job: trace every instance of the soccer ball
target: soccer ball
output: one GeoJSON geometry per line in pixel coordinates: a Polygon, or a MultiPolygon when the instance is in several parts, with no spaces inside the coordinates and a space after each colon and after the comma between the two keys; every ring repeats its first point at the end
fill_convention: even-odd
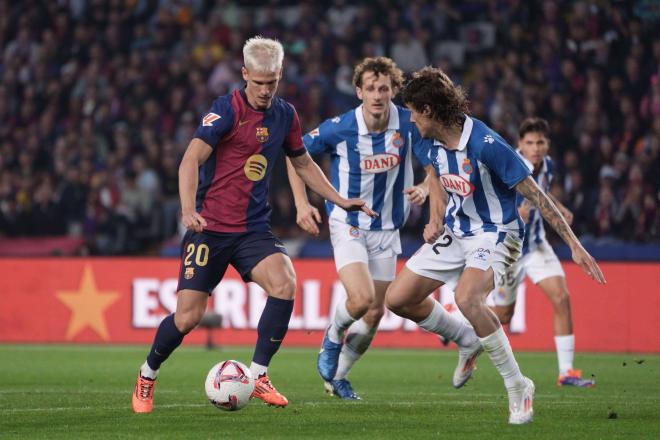
{"type": "Polygon", "coordinates": [[[215,406],[220,409],[228,411],[235,411],[240,409],[248,404],[255,386],[255,381],[249,369],[243,364],[235,360],[227,360],[218,363],[212,367],[207,376],[205,383],[205,391],[210,402],[215,406]]]}

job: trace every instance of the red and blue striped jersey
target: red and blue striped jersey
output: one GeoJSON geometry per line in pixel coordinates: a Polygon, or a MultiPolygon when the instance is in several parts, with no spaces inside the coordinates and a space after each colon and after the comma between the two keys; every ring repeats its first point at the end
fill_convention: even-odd
{"type": "Polygon", "coordinates": [[[282,148],[288,156],[295,157],[304,154],[306,150],[303,143],[299,119],[293,105],[275,96],[269,109],[262,112],[251,107],[243,90],[216,98],[209,111],[203,118],[194,135],[214,149],[206,162],[201,165],[199,172],[199,183],[196,198],[196,209],[207,222],[206,231],[221,232],[269,231],[271,210],[268,200],[269,176],[282,148]]]}

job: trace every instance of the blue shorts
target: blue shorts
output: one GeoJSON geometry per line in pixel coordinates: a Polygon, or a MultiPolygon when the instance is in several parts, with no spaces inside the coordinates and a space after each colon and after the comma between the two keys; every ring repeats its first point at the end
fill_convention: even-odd
{"type": "Polygon", "coordinates": [[[182,258],[177,291],[185,289],[190,289],[210,293],[219,283],[223,277],[229,264],[237,270],[245,282],[251,281],[250,272],[261,260],[274,253],[282,253],[287,254],[283,243],[269,231],[265,232],[221,233],[206,231],[199,233],[192,231],[187,231],[182,241],[182,258]]]}

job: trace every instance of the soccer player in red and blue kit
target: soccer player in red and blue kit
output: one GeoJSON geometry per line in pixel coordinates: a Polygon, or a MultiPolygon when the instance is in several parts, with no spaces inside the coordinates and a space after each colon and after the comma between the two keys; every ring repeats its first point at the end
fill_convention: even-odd
{"type": "Polygon", "coordinates": [[[361,210],[371,216],[376,215],[361,199],[345,199],[338,194],[315,163],[311,159],[303,144],[299,120],[295,109],[287,102],[274,96],[282,71],[283,49],[281,44],[274,40],[256,37],[248,40],[243,47],[244,63],[242,75],[247,84],[244,89],[218,98],[204,117],[185,153],[179,169],[179,189],[182,208],[182,222],[188,231],[183,238],[176,311],[161,322],[150,351],[138,374],[132,399],[133,410],[139,413],[152,412],[155,381],[160,366],[199,322],[205,312],[209,295],[222,278],[229,263],[237,270],[245,281],[254,281],[267,292],[268,298],[257,328],[258,337],[250,369],[256,380],[253,396],[270,405],[285,407],[289,401],[275,389],[268,377],[267,368],[285,336],[292,311],[296,284],[294,269],[283,245],[271,232],[269,222],[271,210],[267,202],[269,175],[281,150],[285,151],[297,173],[310,188],[329,201],[349,211],[361,210]]]}

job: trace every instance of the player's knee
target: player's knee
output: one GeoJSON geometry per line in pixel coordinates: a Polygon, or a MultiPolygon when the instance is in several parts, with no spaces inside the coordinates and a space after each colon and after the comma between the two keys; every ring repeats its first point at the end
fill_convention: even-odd
{"type": "Polygon", "coordinates": [[[381,304],[377,306],[372,305],[362,319],[368,324],[369,327],[373,328],[377,327],[384,314],[384,306],[381,304]]]}
{"type": "Polygon", "coordinates": [[[388,290],[385,300],[385,305],[387,309],[400,316],[404,313],[405,310],[408,303],[403,295],[399,295],[395,292],[391,292],[388,290]]]}
{"type": "Polygon", "coordinates": [[[495,312],[501,324],[508,324],[511,322],[513,315],[514,311],[512,306],[511,308],[499,308],[495,310],[495,312]]]}
{"type": "Polygon", "coordinates": [[[551,295],[551,301],[555,309],[562,310],[570,308],[570,296],[567,290],[563,289],[560,289],[551,295]]]}
{"type": "Polygon", "coordinates": [[[351,309],[359,316],[354,316],[354,318],[362,317],[366,314],[369,309],[372,299],[366,296],[358,295],[349,295],[348,301],[350,309],[351,309]]]}
{"type": "Polygon", "coordinates": [[[193,330],[197,326],[201,320],[203,316],[205,310],[200,308],[197,308],[184,311],[179,311],[174,315],[175,319],[175,324],[178,330],[183,333],[186,334],[193,330]]]}
{"type": "Polygon", "coordinates": [[[470,315],[472,311],[481,306],[481,301],[478,295],[473,294],[468,290],[459,290],[455,292],[455,300],[456,304],[460,310],[465,316],[470,315]]]}
{"type": "Polygon", "coordinates": [[[296,276],[289,276],[274,284],[274,285],[269,293],[272,296],[282,299],[293,300],[295,296],[296,284],[296,276]]]}

